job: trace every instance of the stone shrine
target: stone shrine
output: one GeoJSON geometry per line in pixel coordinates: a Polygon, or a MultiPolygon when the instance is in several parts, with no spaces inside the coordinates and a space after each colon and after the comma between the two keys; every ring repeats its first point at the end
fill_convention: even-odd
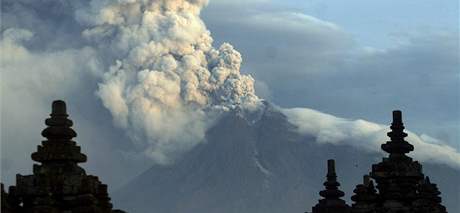
{"type": "Polygon", "coordinates": [[[46,138],[32,155],[32,159],[41,164],[33,164],[33,175],[16,175],[16,186],[10,186],[8,192],[5,191],[2,183],[1,188],[1,212],[6,213],[14,213],[18,212],[33,213],[59,213],[63,212],[82,213],[103,213],[124,212],[119,210],[112,210],[112,205],[107,190],[107,185],[101,183],[97,176],[87,175],[84,169],[77,164],[87,162],[87,156],[81,153],[81,148],[71,139],[77,136],[76,132],[70,127],[74,124],[68,117],[65,102],[59,100],[52,103],[52,111],[49,118],[44,122],[48,127],[42,131],[42,136],[46,138]]]}
{"type": "Polygon", "coordinates": [[[312,213],[416,213],[447,213],[446,209],[441,203],[440,193],[436,185],[431,183],[430,179],[422,173],[422,165],[405,154],[414,150],[414,146],[404,140],[407,134],[405,134],[401,111],[393,111],[393,121],[391,125],[391,131],[387,134],[391,140],[381,145],[382,150],[389,153],[388,157],[383,158],[382,162],[373,165],[370,174],[365,176],[362,184],[357,185],[351,198],[353,202],[352,206],[347,206],[343,200],[337,199],[343,196],[344,192],[338,191],[335,172],[333,168],[333,160],[328,160],[328,180],[325,184],[326,190],[320,192],[320,195],[325,198],[312,208],[312,213]],[[374,180],[376,184],[374,187],[374,180]]]}

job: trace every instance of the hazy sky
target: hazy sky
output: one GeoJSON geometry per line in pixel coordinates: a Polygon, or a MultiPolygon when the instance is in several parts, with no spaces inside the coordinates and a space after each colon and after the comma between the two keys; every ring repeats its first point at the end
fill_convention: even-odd
{"type": "Polygon", "coordinates": [[[458,147],[459,135],[459,93],[460,89],[459,60],[459,43],[458,38],[459,24],[458,1],[452,0],[434,1],[430,0],[414,1],[368,1],[362,0],[342,1],[338,0],[320,1],[292,1],[259,0],[252,1],[212,1],[202,16],[218,42],[229,41],[244,55],[243,70],[253,74],[259,83],[259,92],[281,106],[307,106],[337,115],[350,118],[365,118],[382,123],[387,123],[389,119],[388,112],[394,109],[402,109],[411,128],[417,131],[430,133],[458,147]],[[263,25],[257,22],[261,19],[267,20],[263,25]]]}
{"type": "MultiPolygon", "coordinates": [[[[402,109],[407,128],[419,134],[428,134],[460,149],[460,124],[459,23],[458,0],[414,0],[398,1],[332,0],[328,1],[288,0],[212,0],[202,13],[202,17],[214,39],[214,47],[229,41],[242,55],[242,72],[253,76],[255,80],[256,94],[282,107],[307,107],[337,116],[353,119],[362,119],[383,124],[389,124],[392,109],[402,109]]],[[[30,156],[41,139],[40,134],[52,100],[62,98],[67,101],[83,152],[87,153],[92,163],[85,164],[88,171],[100,175],[116,188],[129,179],[128,172],[138,173],[152,163],[132,148],[131,138],[121,129],[112,123],[113,118],[95,93],[107,67],[114,61],[100,59],[96,50],[98,45],[83,39],[82,33],[87,27],[88,21],[80,9],[96,5],[104,0],[61,1],[47,0],[3,0],[2,5],[1,49],[2,75],[1,139],[2,143],[2,180],[11,184],[16,173],[29,174],[32,168],[30,156]]],[[[108,52],[113,49],[103,49],[108,52]]]]}

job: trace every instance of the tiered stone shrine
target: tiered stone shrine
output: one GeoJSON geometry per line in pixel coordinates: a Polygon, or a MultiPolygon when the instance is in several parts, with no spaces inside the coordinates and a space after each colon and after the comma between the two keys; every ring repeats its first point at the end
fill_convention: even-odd
{"type": "Polygon", "coordinates": [[[323,213],[338,212],[349,213],[350,207],[346,203],[346,202],[340,198],[345,195],[343,191],[339,190],[340,183],[337,181],[337,177],[335,169],[335,160],[328,160],[328,165],[327,179],[324,183],[325,189],[318,194],[324,199],[319,200],[319,203],[312,208],[312,213],[323,213]]]}
{"type": "MultiPolygon", "coordinates": [[[[382,150],[389,153],[388,157],[383,158],[382,162],[373,165],[369,176],[366,175],[362,184],[357,185],[351,198],[353,202],[350,208],[346,208],[344,202],[340,201],[328,202],[327,199],[336,200],[338,195],[343,196],[343,193],[337,192],[337,188],[330,188],[335,191],[332,196],[326,197],[312,208],[313,213],[420,213],[447,213],[446,209],[441,203],[440,193],[436,185],[432,183],[422,172],[422,165],[405,154],[414,150],[414,146],[404,140],[407,134],[405,134],[401,111],[393,111],[393,121],[391,125],[391,131],[387,134],[391,140],[381,145],[382,150]],[[373,180],[377,183],[375,188],[373,180]]],[[[336,181],[335,171],[330,180],[336,181]]],[[[321,196],[331,194],[321,191],[321,196]]]]}
{"type": "Polygon", "coordinates": [[[82,213],[100,213],[123,212],[119,210],[112,210],[112,205],[107,190],[107,185],[101,183],[97,176],[87,175],[84,169],[77,164],[86,162],[87,158],[81,151],[80,147],[71,139],[78,135],[71,127],[73,123],[68,117],[65,102],[59,100],[53,102],[50,117],[45,122],[48,127],[42,131],[42,136],[46,138],[32,155],[32,159],[41,164],[33,164],[33,175],[16,175],[16,186],[10,186],[7,193],[3,188],[3,183],[1,188],[2,200],[1,212],[10,213],[22,212],[31,213],[59,213],[63,212],[82,213]]]}

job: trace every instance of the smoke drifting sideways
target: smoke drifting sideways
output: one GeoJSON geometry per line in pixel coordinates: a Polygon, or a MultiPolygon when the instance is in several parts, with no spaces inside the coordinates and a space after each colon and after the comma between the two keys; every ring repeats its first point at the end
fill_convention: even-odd
{"type": "MultiPolygon", "coordinates": [[[[297,132],[302,135],[315,136],[316,143],[346,144],[367,152],[381,153],[380,145],[389,139],[386,134],[390,130],[389,126],[375,123],[359,119],[355,120],[346,119],[338,117],[307,108],[292,108],[290,109],[280,109],[287,117],[291,123],[298,127],[297,132]]],[[[424,134],[418,135],[410,131],[405,130],[408,134],[407,141],[415,146],[414,151],[409,154],[413,156],[419,161],[433,162],[450,166],[460,170],[460,153],[454,148],[437,139],[424,134]]]]}
{"type": "Polygon", "coordinates": [[[254,78],[240,73],[242,57],[230,44],[224,43],[217,49],[212,47],[213,40],[200,17],[200,11],[208,2],[203,0],[126,0],[124,1],[100,1],[87,11],[79,11],[79,18],[91,26],[83,32],[83,36],[98,45],[98,49],[115,61],[104,75],[96,93],[101,99],[105,107],[110,110],[117,125],[128,130],[130,136],[139,145],[144,147],[145,153],[159,163],[171,163],[171,157],[188,150],[198,143],[203,141],[206,130],[218,116],[219,112],[240,108],[246,110],[255,110],[261,103],[254,90],[254,78]]]}

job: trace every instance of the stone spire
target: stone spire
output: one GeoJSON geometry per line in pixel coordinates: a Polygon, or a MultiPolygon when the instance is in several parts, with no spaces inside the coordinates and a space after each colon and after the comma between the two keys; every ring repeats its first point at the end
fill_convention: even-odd
{"type": "Polygon", "coordinates": [[[417,200],[413,202],[412,207],[413,205],[413,212],[418,213],[445,213],[447,212],[445,207],[441,204],[442,199],[439,195],[441,194],[439,190],[438,189],[436,184],[431,183],[429,177],[426,177],[420,184],[418,188],[418,196],[417,200]]]}
{"type": "Polygon", "coordinates": [[[383,158],[383,161],[372,166],[371,177],[376,180],[380,196],[380,199],[384,200],[383,207],[387,211],[411,212],[407,209],[417,196],[417,185],[424,178],[421,165],[404,154],[413,151],[414,147],[403,139],[408,135],[404,131],[404,124],[403,126],[401,111],[398,110],[393,112],[393,121],[391,127],[391,131],[387,134],[391,140],[381,146],[383,150],[390,154],[388,158],[383,158]]]}
{"type": "Polygon", "coordinates": [[[68,119],[68,115],[66,109],[66,105],[64,101],[58,100],[52,103],[52,111],[49,118],[45,120],[46,127],[42,132],[42,136],[48,140],[43,141],[41,145],[38,146],[37,151],[33,153],[31,157],[35,161],[42,163],[42,165],[40,166],[35,165],[33,170],[38,169],[48,172],[55,173],[60,173],[64,172],[69,173],[71,172],[81,174],[85,174],[84,170],[76,164],[79,163],[86,162],[87,156],[81,153],[81,148],[71,139],[77,136],[76,132],[71,127],[73,124],[72,120],[68,119]]]}
{"type": "Polygon", "coordinates": [[[327,180],[324,184],[327,190],[320,191],[320,195],[325,198],[320,200],[318,204],[313,207],[313,213],[342,213],[346,212],[357,213],[446,213],[446,209],[441,203],[440,193],[436,185],[430,182],[429,178],[424,176],[421,165],[406,154],[414,150],[414,146],[408,143],[404,138],[408,136],[404,131],[404,125],[402,121],[402,115],[401,111],[397,110],[393,112],[393,121],[391,125],[391,131],[387,134],[391,139],[380,147],[390,155],[382,159],[382,162],[372,165],[372,170],[369,175],[364,176],[363,183],[357,185],[351,198],[353,203],[349,211],[345,208],[346,204],[340,198],[344,193],[337,189],[339,185],[336,178],[334,163],[331,159],[328,163],[328,171],[327,180]],[[374,183],[371,178],[377,183],[375,188],[374,183]]]}
{"type": "Polygon", "coordinates": [[[376,211],[377,195],[374,186],[373,182],[367,174],[363,178],[363,182],[362,184],[358,184],[354,190],[355,195],[351,196],[351,200],[355,202],[352,205],[351,212],[354,213],[375,213],[376,211]]]}
{"type": "MultiPolygon", "coordinates": [[[[97,176],[86,175],[86,171],[77,164],[79,163],[86,162],[87,158],[81,151],[80,147],[72,139],[77,135],[71,127],[73,123],[68,117],[65,102],[59,100],[52,103],[52,111],[49,118],[45,121],[47,126],[42,132],[42,136],[46,138],[32,155],[32,159],[42,164],[35,164],[33,168],[33,175],[17,175],[16,180],[16,186],[10,186],[8,195],[8,203],[12,209],[18,209],[10,212],[27,212],[48,213],[71,212],[100,213],[109,213],[114,212],[107,191],[107,185],[101,183],[97,176]]],[[[1,210],[4,211],[3,205],[1,210]]]]}
{"type": "Polygon", "coordinates": [[[385,151],[390,154],[390,158],[396,157],[400,157],[405,156],[405,154],[410,152],[414,150],[414,149],[413,145],[409,144],[404,138],[408,136],[407,135],[404,131],[404,125],[402,121],[402,112],[398,110],[394,110],[396,111],[393,111],[393,121],[390,127],[392,131],[387,133],[391,140],[386,143],[381,145],[381,148],[385,151]]]}
{"type": "Polygon", "coordinates": [[[345,201],[340,198],[344,196],[344,193],[338,188],[341,184],[337,181],[337,177],[335,169],[335,160],[328,160],[328,165],[327,179],[324,183],[325,189],[318,194],[324,199],[319,200],[318,204],[312,208],[312,213],[349,213],[349,206],[345,202],[345,201]]]}

